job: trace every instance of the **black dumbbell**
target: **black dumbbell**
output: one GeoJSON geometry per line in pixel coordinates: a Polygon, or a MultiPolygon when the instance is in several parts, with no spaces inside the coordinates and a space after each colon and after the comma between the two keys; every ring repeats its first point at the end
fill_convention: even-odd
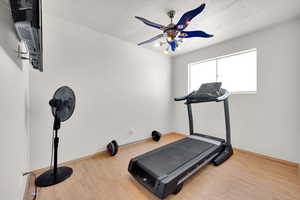
{"type": "Polygon", "coordinates": [[[157,142],[160,140],[162,134],[159,132],[155,130],[153,131],[152,132],[152,139],[157,142]]]}
{"type": "Polygon", "coordinates": [[[117,141],[114,140],[110,142],[107,146],[107,151],[109,155],[114,156],[117,154],[119,145],[118,145],[117,141]]]}

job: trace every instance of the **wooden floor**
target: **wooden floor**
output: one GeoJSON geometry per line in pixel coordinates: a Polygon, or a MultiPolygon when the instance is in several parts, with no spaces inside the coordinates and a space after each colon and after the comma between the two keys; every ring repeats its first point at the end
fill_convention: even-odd
{"type": "MultiPolygon", "coordinates": [[[[222,165],[217,167],[210,165],[201,170],[185,183],[181,192],[176,195],[171,195],[166,199],[179,200],[300,200],[300,179],[297,175],[299,170],[295,167],[289,166],[240,151],[236,151],[233,157],[232,157],[222,165]]],[[[183,136],[176,134],[171,134],[163,137],[161,141],[157,143],[150,140],[122,147],[116,157],[110,157],[102,153],[88,158],[70,162],[68,165],[72,167],[74,171],[73,176],[64,182],[52,187],[44,188],[38,188],[37,200],[136,200],[156,200],[157,198],[134,180],[127,170],[129,159],[162,145],[182,138],[183,136]]],[[[31,178],[30,186],[25,199],[31,200],[30,194],[34,189],[31,178]]]]}

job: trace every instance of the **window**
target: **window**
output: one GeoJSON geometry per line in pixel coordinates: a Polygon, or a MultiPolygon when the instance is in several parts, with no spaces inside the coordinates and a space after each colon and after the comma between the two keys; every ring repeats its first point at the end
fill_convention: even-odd
{"type": "Polygon", "coordinates": [[[189,91],[197,90],[202,83],[213,82],[217,81],[222,83],[222,87],[228,90],[233,93],[247,93],[256,92],[257,88],[257,53],[256,49],[252,49],[254,50],[245,51],[229,55],[203,61],[197,63],[189,64],[189,91]]]}

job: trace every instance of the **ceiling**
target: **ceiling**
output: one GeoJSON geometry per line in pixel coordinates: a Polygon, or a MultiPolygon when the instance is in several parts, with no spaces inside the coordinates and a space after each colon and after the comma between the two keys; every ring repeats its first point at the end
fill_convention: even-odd
{"type": "MultiPolygon", "coordinates": [[[[194,18],[189,26],[186,30],[203,30],[216,36],[209,39],[195,38],[191,38],[184,41],[182,48],[172,55],[177,55],[185,53],[251,32],[282,22],[295,17],[300,16],[300,0],[201,0],[137,0],[75,0],[52,0],[50,1],[44,1],[44,14],[57,16],[69,21],[86,26],[96,31],[105,33],[110,35],[135,44],[150,38],[160,33],[160,31],[147,26],[133,17],[140,16],[161,24],[168,24],[169,22],[166,12],[172,9],[176,10],[175,22],[180,18],[183,13],[197,7],[202,3],[206,3],[206,7],[203,13],[194,18]]],[[[163,47],[154,47],[152,43],[143,47],[163,52],[163,47]]],[[[0,0],[4,2],[9,0],[0,0]]]]}

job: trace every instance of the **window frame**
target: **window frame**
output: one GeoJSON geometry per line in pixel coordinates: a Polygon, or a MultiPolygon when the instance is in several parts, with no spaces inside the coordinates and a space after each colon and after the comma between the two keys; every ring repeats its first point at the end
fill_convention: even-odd
{"type": "Polygon", "coordinates": [[[258,74],[258,53],[257,48],[251,48],[253,49],[245,50],[233,53],[220,56],[212,58],[205,59],[200,61],[194,62],[188,64],[188,85],[187,90],[188,88],[188,93],[192,92],[191,89],[191,67],[194,65],[200,64],[206,62],[212,61],[215,60],[216,62],[216,82],[218,78],[218,60],[221,60],[219,59],[230,57],[247,53],[254,52],[255,50],[256,54],[256,91],[251,91],[233,92],[230,93],[234,94],[256,94],[258,91],[258,78],[257,80],[258,74]]]}

